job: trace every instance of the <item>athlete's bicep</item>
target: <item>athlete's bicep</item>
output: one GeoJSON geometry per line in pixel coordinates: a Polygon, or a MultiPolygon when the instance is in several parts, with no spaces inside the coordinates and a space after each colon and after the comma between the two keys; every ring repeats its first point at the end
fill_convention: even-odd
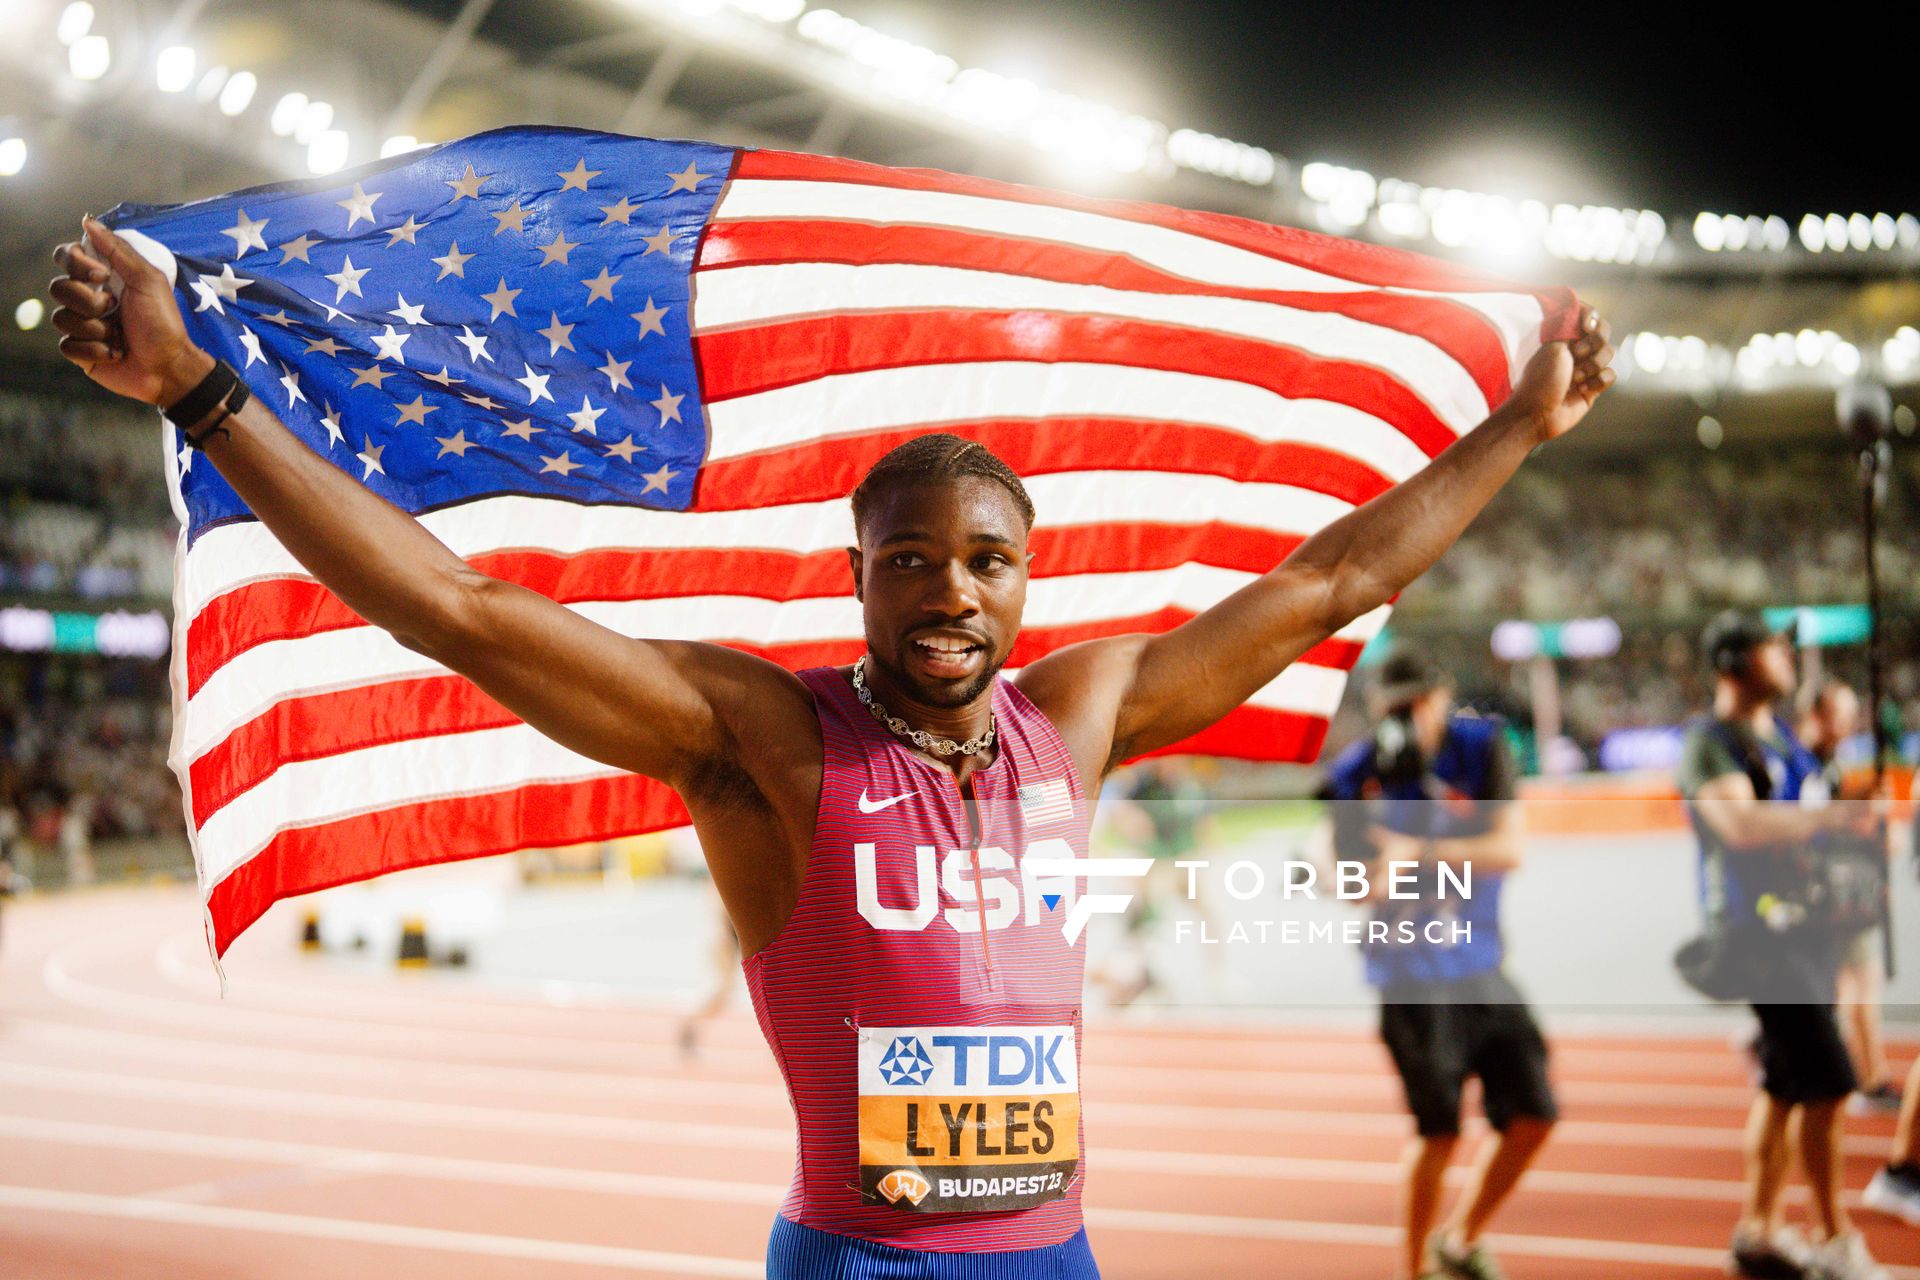
{"type": "Polygon", "coordinates": [[[732,750],[729,707],[760,699],[778,705],[779,684],[798,682],[777,665],[722,646],[696,642],[643,639],[623,635],[524,587],[476,574],[463,585],[469,597],[454,641],[432,654],[533,727],[583,756],[672,783],[732,750]]]}

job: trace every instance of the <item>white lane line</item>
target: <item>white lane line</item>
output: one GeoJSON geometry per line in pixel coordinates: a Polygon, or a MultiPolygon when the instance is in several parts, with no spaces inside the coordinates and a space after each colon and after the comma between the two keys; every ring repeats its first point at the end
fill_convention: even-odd
{"type": "MultiPolygon", "coordinates": [[[[232,1074],[239,1071],[386,1083],[402,1081],[404,1072],[421,1072],[433,1088],[458,1087],[549,1092],[562,1085],[569,1095],[644,1096],[734,1107],[763,1105],[784,1116],[789,1104],[776,1080],[764,1084],[550,1068],[479,1065],[454,1061],[274,1048],[231,1041],[176,1037],[85,1026],[24,1017],[9,1020],[13,1041],[86,1052],[88,1062],[97,1065],[97,1054],[111,1054],[232,1074]]],[[[1403,1114],[1308,1111],[1228,1104],[1137,1103],[1111,1100],[1094,1091],[1083,1100],[1086,1111],[1104,1123],[1142,1128],[1403,1138],[1411,1122],[1403,1114]]],[[[1554,1145],[1630,1146],[1734,1151],[1742,1148],[1739,1128],[1621,1123],[1567,1119],[1555,1127],[1554,1145]]],[[[1849,1154],[1884,1157],[1885,1139],[1855,1134],[1846,1140],[1849,1154]]],[[[1469,1137],[1485,1131],[1484,1120],[1469,1119],[1469,1137]]]]}
{"type": "MultiPolygon", "coordinates": [[[[489,1051],[551,1055],[572,1046],[603,1053],[619,1043],[562,1036],[476,1031],[445,1031],[373,1021],[203,1006],[116,991],[78,978],[71,970],[73,952],[98,941],[90,940],[50,955],[42,966],[43,983],[58,997],[75,1005],[119,1017],[144,1017],[167,1023],[233,1027],[234,1022],[276,1036],[335,1041],[350,1030],[392,1041],[402,1036],[470,1053],[489,1051]]],[[[1135,1087],[1161,1094],[1189,1095],[1197,1086],[1214,1085],[1226,1092],[1359,1100],[1389,1100],[1397,1096],[1388,1072],[1306,1072],[1280,1069],[1124,1066],[1096,1062],[1088,1070],[1103,1086],[1135,1087]]],[[[1752,1090],[1736,1086],[1574,1081],[1561,1088],[1563,1099],[1576,1103],[1738,1109],[1744,1114],[1752,1099],[1752,1090]]],[[[713,1055],[766,1062],[765,1051],[716,1049],[713,1055]]],[[[635,1045],[635,1049],[667,1053],[666,1046],[635,1045]]]]}
{"type": "MultiPolygon", "coordinates": [[[[0,1079],[39,1089],[274,1113],[290,1113],[390,1123],[574,1136],[594,1136],[601,1139],[754,1150],[792,1150],[791,1128],[648,1120],[635,1117],[507,1110],[446,1103],[425,1103],[129,1077],[97,1072],[29,1067],[0,1061],[0,1079]]],[[[1090,1159],[1092,1168],[1153,1175],[1177,1171],[1181,1176],[1357,1185],[1393,1185],[1400,1179],[1399,1163],[1256,1154],[1167,1151],[1100,1145],[1090,1159]]],[[[1742,1184],[1729,1180],[1535,1169],[1526,1184],[1534,1192],[1633,1199],[1657,1198],[1737,1203],[1742,1197],[1742,1184]]],[[[103,1141],[116,1131],[110,1126],[67,1126],[39,1132],[75,1134],[96,1131],[103,1141]]],[[[33,1120],[0,1116],[0,1133],[33,1120]]],[[[380,1152],[382,1159],[411,1160],[417,1157],[380,1152]]],[[[1447,1175],[1455,1183],[1467,1175],[1462,1166],[1447,1175]]],[[[204,1141],[217,1144],[228,1139],[207,1136],[204,1141]]],[[[328,1148],[335,1153],[359,1149],[328,1148]]]]}
{"type": "MultiPolygon", "coordinates": [[[[21,1139],[100,1146],[159,1153],[298,1164],[384,1175],[553,1189],[574,1192],[775,1206],[786,1188],[779,1184],[684,1178],[614,1171],[593,1171],[246,1138],[227,1137],[0,1116],[0,1131],[21,1139]]],[[[1395,1228],[1363,1224],[1300,1221],[1100,1207],[1085,1210],[1088,1222],[1105,1230],[1279,1240],[1344,1245],[1391,1245],[1399,1240],[1395,1228]]],[[[1492,1242],[1505,1253],[1647,1265],[1718,1266],[1725,1256],[1717,1249],[1553,1237],[1496,1235],[1492,1242]]],[[[1397,1178],[1397,1169],[1382,1165],[1385,1181],[1397,1178]]],[[[1920,1271],[1895,1269],[1895,1276],[1912,1277],[1920,1271]]],[[[1527,1178],[1531,1189],[1542,1175],[1538,1170],[1527,1178]]],[[[1650,1186],[1649,1193],[1667,1194],[1666,1187],[1650,1186]]],[[[124,1198],[148,1204],[154,1196],[124,1198]]]]}
{"type": "Polygon", "coordinates": [[[542,1262],[587,1265],[680,1276],[738,1277],[756,1280],[764,1276],[764,1262],[672,1252],[301,1215],[128,1196],[114,1196],[0,1184],[0,1208],[6,1208],[343,1241],[542,1262]]]}

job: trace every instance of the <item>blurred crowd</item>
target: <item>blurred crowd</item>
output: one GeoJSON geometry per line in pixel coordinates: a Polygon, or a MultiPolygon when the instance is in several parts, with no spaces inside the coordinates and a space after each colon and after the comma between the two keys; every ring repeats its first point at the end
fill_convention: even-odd
{"type": "MultiPolygon", "coordinates": [[[[1561,619],[1602,613],[1643,624],[1661,620],[1695,621],[1724,607],[1850,602],[1862,599],[1863,567],[1856,458],[1837,437],[1797,446],[1710,452],[1694,447],[1613,456],[1543,455],[1521,470],[1461,539],[1402,600],[1402,624],[1426,618],[1561,619]]],[[[1903,441],[1887,479],[1879,573],[1888,605],[1920,603],[1920,542],[1912,522],[1920,515],[1920,447],[1903,441]]]]}
{"type": "Polygon", "coordinates": [[[0,391],[0,596],[24,594],[92,599],[165,598],[169,592],[174,537],[163,479],[159,428],[153,416],[111,405],[73,404],[38,395],[0,391]]]}

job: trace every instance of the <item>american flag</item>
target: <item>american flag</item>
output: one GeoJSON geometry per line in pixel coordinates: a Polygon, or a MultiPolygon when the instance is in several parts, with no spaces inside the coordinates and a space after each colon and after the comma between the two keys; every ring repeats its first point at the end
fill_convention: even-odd
{"type": "MultiPolygon", "coordinates": [[[[480,571],[526,584],[627,635],[723,641],[795,668],[851,661],[863,648],[843,547],[852,540],[846,496],[870,464],[903,439],[936,427],[981,440],[1024,476],[1039,513],[1034,581],[1009,670],[1086,637],[1171,628],[1278,564],[1305,536],[1413,473],[1496,406],[1540,342],[1573,336],[1573,295],[1524,288],[1411,254],[1238,219],[814,156],[527,126],[490,132],[339,174],[170,207],[122,205],[105,218],[171,270],[193,340],[231,363],[294,433],[356,480],[410,512],[480,571]]],[[[686,812],[666,787],[577,756],[534,732],[474,687],[366,624],[309,577],[204,460],[169,429],[169,469],[183,526],[176,568],[173,747],[217,954],[277,899],[412,866],[683,825],[686,812]]],[[[1311,760],[1359,651],[1385,622],[1381,609],[1314,649],[1227,719],[1171,749],[1273,760],[1311,760]]]]}

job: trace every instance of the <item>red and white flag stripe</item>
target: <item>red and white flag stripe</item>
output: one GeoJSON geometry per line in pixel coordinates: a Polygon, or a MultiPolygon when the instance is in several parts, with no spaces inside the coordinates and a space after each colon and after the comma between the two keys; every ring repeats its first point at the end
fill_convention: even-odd
{"type": "MultiPolygon", "coordinates": [[[[1530,291],[1404,253],[1213,215],[1071,197],[985,181],[781,153],[743,153],[701,243],[692,320],[711,441],[693,509],[675,513],[503,496],[425,514],[422,523],[478,569],[528,585],[627,635],[718,640],[796,667],[852,660],[863,647],[843,549],[852,534],[845,496],[877,457],[910,436],[939,428],[981,439],[1026,478],[1039,515],[1026,623],[1008,670],[1087,637],[1174,627],[1273,567],[1307,535],[1413,473],[1505,398],[1516,372],[1542,341],[1572,336],[1574,301],[1565,291],[1530,291]]],[[[262,525],[240,522],[207,530],[177,561],[174,766],[183,782],[217,952],[277,898],[428,862],[601,838],[684,823],[684,811],[666,788],[576,755],[534,732],[474,687],[367,625],[310,578],[262,525]]],[[[1385,609],[1351,623],[1214,727],[1174,749],[1278,760],[1312,759],[1358,652],[1385,622],[1385,609]]]]}

